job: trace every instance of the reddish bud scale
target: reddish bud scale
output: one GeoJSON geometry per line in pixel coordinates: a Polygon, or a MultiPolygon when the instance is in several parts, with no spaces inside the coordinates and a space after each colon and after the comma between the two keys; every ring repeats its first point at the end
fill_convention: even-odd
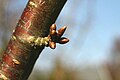
{"type": "Polygon", "coordinates": [[[65,26],[64,26],[58,30],[58,36],[62,36],[64,33],[67,27],[65,26]]]}
{"type": "Polygon", "coordinates": [[[56,47],[56,43],[54,42],[50,42],[49,45],[51,49],[55,49],[56,47]]]}
{"type": "Polygon", "coordinates": [[[50,33],[51,36],[55,36],[57,34],[55,30],[51,30],[50,33]]]}
{"type": "Polygon", "coordinates": [[[52,27],[51,25],[50,30],[55,30],[56,32],[56,24],[52,24],[52,27]]]}
{"type": "MultiPolygon", "coordinates": [[[[40,52],[44,49],[44,46],[34,46],[36,47],[30,45],[29,41],[25,41],[31,36],[38,36],[42,37],[47,36],[49,32],[49,28],[55,21],[62,8],[66,1],[67,0],[61,0],[63,1],[57,0],[29,0],[27,5],[21,17],[21,18],[18,23],[16,29],[11,38],[10,42],[9,42],[6,50],[2,59],[1,66],[0,75],[0,79],[9,80],[27,80],[28,76],[29,76],[36,61],[38,57],[40,52]]],[[[55,48],[56,47],[56,43],[51,43],[51,48],[55,48]]],[[[52,28],[55,29],[55,27],[52,28]]]]}
{"type": "Polygon", "coordinates": [[[64,38],[60,38],[62,39],[58,42],[61,44],[64,44],[70,41],[69,40],[69,39],[62,37],[64,38]]]}

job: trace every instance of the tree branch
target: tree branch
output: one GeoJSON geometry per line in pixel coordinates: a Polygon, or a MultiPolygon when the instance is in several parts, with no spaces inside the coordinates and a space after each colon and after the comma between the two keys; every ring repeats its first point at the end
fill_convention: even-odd
{"type": "Polygon", "coordinates": [[[0,78],[4,80],[27,80],[27,78],[28,78],[39,55],[44,48],[44,45],[31,45],[31,43],[29,43],[29,39],[27,39],[32,37],[30,36],[33,36],[43,38],[47,36],[48,36],[50,27],[55,21],[59,14],[66,1],[67,0],[29,0],[27,5],[18,23],[17,24],[16,28],[12,35],[7,47],[6,51],[4,53],[1,64],[0,74],[0,78]]]}

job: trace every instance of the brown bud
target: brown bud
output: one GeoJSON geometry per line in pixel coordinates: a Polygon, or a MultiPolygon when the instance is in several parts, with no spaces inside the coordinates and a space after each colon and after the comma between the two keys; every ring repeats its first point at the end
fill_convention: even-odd
{"type": "Polygon", "coordinates": [[[51,25],[50,30],[56,30],[56,24],[52,24],[52,27],[51,25]]]}
{"type": "Polygon", "coordinates": [[[64,44],[70,41],[69,40],[69,39],[64,37],[63,36],[59,42],[60,44],[64,44]]]}
{"type": "Polygon", "coordinates": [[[64,26],[58,30],[58,36],[60,36],[61,37],[64,33],[67,27],[65,26],[64,26]]]}
{"type": "Polygon", "coordinates": [[[57,34],[55,30],[51,30],[50,33],[51,36],[55,36],[57,34]]]}
{"type": "Polygon", "coordinates": [[[54,42],[50,42],[49,45],[51,49],[55,49],[56,47],[56,43],[54,42]]]}

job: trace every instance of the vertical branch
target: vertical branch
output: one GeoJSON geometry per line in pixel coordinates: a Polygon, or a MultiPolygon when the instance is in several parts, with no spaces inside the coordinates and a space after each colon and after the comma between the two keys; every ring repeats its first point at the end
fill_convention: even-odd
{"type": "Polygon", "coordinates": [[[31,38],[31,36],[41,37],[45,37],[48,35],[50,26],[54,23],[61,10],[64,5],[66,1],[67,0],[29,0],[27,5],[23,12],[23,13],[18,23],[17,24],[16,28],[11,37],[10,42],[9,42],[6,50],[4,53],[1,64],[0,74],[0,78],[6,80],[27,80],[27,79],[29,76],[36,61],[39,56],[39,55],[44,48],[44,46],[42,45],[38,46],[33,45],[33,46],[29,43],[28,38],[31,38]]]}

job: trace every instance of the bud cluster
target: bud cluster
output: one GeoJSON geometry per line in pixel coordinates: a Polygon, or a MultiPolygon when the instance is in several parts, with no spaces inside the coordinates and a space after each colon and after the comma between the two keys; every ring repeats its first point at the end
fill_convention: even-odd
{"type": "Polygon", "coordinates": [[[64,33],[67,27],[65,26],[64,26],[57,31],[56,30],[56,25],[54,23],[50,28],[50,32],[48,36],[50,38],[49,45],[50,48],[55,49],[56,47],[56,43],[63,44],[67,43],[68,41],[69,43],[69,39],[65,37],[62,37],[62,36],[64,33]]]}

